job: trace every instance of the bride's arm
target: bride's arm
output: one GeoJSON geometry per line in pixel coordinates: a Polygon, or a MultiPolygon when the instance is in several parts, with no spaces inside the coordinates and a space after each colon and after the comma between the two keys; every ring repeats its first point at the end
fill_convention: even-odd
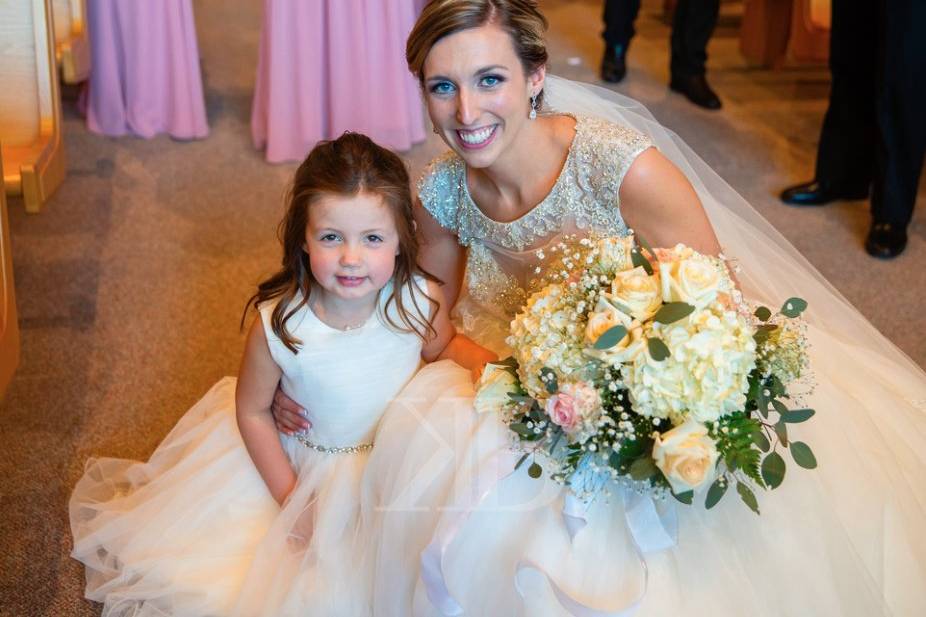
{"type": "Polygon", "coordinates": [[[652,247],[671,247],[678,243],[683,243],[702,253],[716,255],[720,253],[720,246],[702,205],[693,187],[681,171],[655,148],[649,148],[635,159],[625,176],[619,191],[622,215],[626,224],[645,239],[652,247]]]}
{"type": "Polygon", "coordinates": [[[439,279],[443,283],[441,291],[448,309],[454,306],[459,296],[465,264],[465,250],[459,243],[455,234],[451,231],[441,226],[438,222],[416,198],[413,211],[420,242],[418,263],[421,268],[439,279]]]}
{"type": "Polygon", "coordinates": [[[436,282],[428,281],[428,295],[434,300],[438,302],[438,309],[431,322],[434,332],[432,336],[424,343],[422,350],[422,358],[428,362],[445,359],[452,360],[461,366],[470,370],[474,381],[481,375],[486,363],[498,360],[497,355],[479,345],[464,335],[457,333],[449,318],[449,307],[443,296],[442,289],[436,282]]]}

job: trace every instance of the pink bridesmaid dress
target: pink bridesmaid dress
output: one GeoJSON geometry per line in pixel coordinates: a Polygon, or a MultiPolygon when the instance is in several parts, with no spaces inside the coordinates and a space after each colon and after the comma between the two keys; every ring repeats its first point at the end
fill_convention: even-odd
{"type": "Polygon", "coordinates": [[[347,130],[365,133],[380,144],[401,151],[425,139],[422,105],[418,85],[405,64],[405,42],[417,16],[416,7],[421,0],[265,0],[259,59],[251,120],[252,137],[256,148],[266,148],[266,157],[269,162],[301,161],[318,140],[335,138],[347,130]]]}
{"type": "Polygon", "coordinates": [[[133,134],[146,138],[165,132],[178,139],[194,139],[207,137],[208,133],[192,4],[190,0],[123,1],[119,0],[87,0],[88,25],[91,42],[92,65],[86,102],[88,127],[95,132],[111,136],[133,134]]]}

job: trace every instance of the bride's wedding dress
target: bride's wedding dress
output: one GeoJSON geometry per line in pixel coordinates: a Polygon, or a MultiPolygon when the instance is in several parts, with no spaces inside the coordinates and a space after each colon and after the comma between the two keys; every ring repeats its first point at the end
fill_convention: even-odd
{"type": "Polygon", "coordinates": [[[553,109],[576,115],[576,135],[562,172],[549,195],[526,216],[506,224],[487,219],[468,195],[463,162],[451,153],[434,161],[419,186],[422,204],[468,248],[465,280],[455,314],[460,330],[504,356],[508,323],[538,283],[535,278],[557,244],[566,237],[627,234],[617,201],[620,182],[637,154],[655,145],[684,171],[700,195],[726,255],[742,266],[738,278],[746,297],[775,307],[792,295],[808,299],[808,339],[816,386],[802,403],[818,411],[812,421],[792,427],[795,437],[813,446],[819,465],[812,472],[791,464],[779,489],[759,492],[759,517],[731,494],[708,512],[699,494],[692,507],[670,502],[653,503],[615,489],[610,496],[583,505],[546,477],[530,479],[525,465],[514,471],[519,455],[511,450],[509,432],[496,416],[474,412],[469,373],[446,361],[423,368],[384,415],[363,484],[367,515],[376,527],[374,612],[384,615],[752,615],[909,615],[926,613],[926,375],[857,313],[801,256],[690,150],[635,102],[610,92],[549,77],[546,97],[553,109]]]}

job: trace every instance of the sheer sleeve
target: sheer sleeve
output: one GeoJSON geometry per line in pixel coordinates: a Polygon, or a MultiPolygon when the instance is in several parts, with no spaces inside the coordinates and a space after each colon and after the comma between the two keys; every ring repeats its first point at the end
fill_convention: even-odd
{"type": "Polygon", "coordinates": [[[437,221],[441,226],[455,233],[459,233],[460,212],[462,200],[462,183],[465,178],[465,169],[462,161],[453,152],[448,152],[431,161],[425,169],[417,184],[418,196],[423,206],[437,221]]]}

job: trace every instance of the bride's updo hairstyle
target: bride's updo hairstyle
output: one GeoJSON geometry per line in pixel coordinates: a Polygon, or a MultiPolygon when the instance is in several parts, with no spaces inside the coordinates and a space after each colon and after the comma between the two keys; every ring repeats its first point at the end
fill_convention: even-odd
{"type": "MultiPolygon", "coordinates": [[[[418,305],[414,274],[419,273],[433,280],[417,266],[419,243],[413,226],[411,193],[408,173],[402,160],[394,153],[378,145],[365,135],[348,132],[335,140],[318,142],[295,172],[293,183],[287,194],[287,210],[278,228],[278,237],[283,247],[282,269],[258,285],[258,291],[249,299],[242,317],[242,326],[250,308],[269,300],[279,298],[271,317],[272,330],[294,354],[302,343],[287,330],[286,323],[301,308],[306,305],[313,284],[317,284],[311,271],[309,257],[304,249],[310,209],[315,202],[326,196],[352,197],[362,193],[378,195],[390,211],[398,233],[399,251],[396,260],[391,293],[384,306],[384,317],[388,325],[401,332],[413,332],[424,338],[434,332],[428,312],[418,305]],[[410,290],[414,310],[405,306],[402,290],[406,288],[410,290]],[[401,324],[395,322],[392,313],[397,314],[401,324]],[[395,311],[389,310],[394,303],[395,311]]],[[[438,303],[431,299],[431,305],[435,310],[438,303]]],[[[418,290],[427,298],[425,289],[418,290]]]]}
{"type": "MultiPolygon", "coordinates": [[[[407,40],[406,58],[409,69],[423,86],[424,78],[423,69],[426,58],[433,46],[444,37],[464,30],[477,28],[489,24],[495,24],[510,34],[514,48],[526,75],[530,75],[547,63],[548,57],[544,35],[549,23],[538,8],[536,0],[431,0],[423,9],[407,40]]],[[[542,90],[538,95],[538,104],[542,103],[543,95],[542,90]]]]}

